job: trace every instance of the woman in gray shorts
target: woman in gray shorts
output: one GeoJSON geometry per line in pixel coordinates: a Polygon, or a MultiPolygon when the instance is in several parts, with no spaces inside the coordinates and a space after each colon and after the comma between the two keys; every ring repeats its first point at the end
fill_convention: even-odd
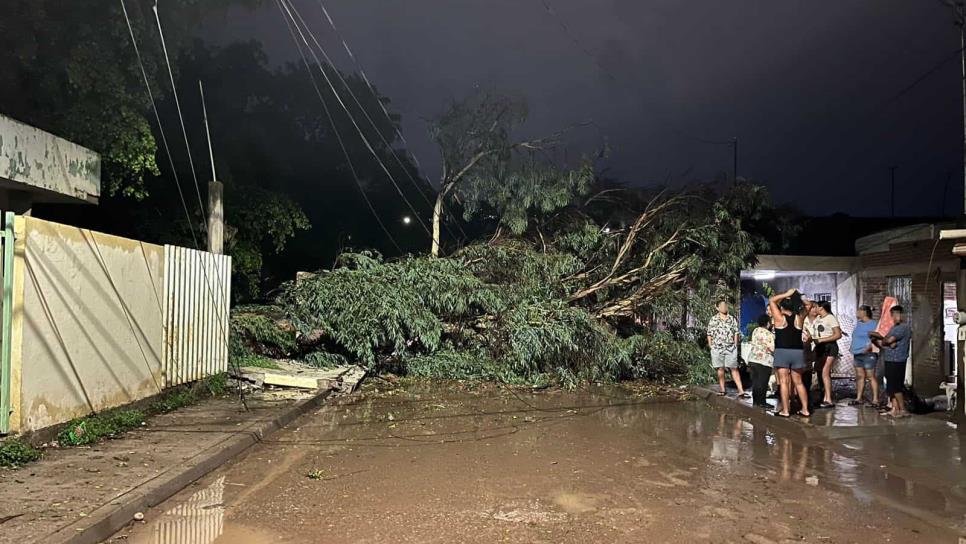
{"type": "Polygon", "coordinates": [[[775,338],[774,367],[777,374],[780,391],[780,409],[775,414],[780,417],[790,417],[789,408],[793,386],[802,404],[802,408],[799,414],[805,417],[809,417],[807,392],[802,382],[802,375],[805,365],[803,349],[802,331],[803,315],[801,311],[803,307],[800,296],[794,288],[786,292],[769,298],[769,306],[774,318],[775,338]]]}

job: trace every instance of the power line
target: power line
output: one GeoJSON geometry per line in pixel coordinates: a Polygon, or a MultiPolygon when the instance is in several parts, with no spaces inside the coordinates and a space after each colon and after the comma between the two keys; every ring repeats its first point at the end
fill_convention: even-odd
{"type": "Polygon", "coordinates": [[[191,152],[184,120],[183,117],[177,90],[165,41],[159,14],[158,5],[158,0],[156,0],[152,10],[154,13],[157,24],[166,66],[172,88],[172,95],[174,99],[185,143],[189,164],[196,190],[199,206],[207,228],[208,219],[205,207],[201,196],[199,184],[191,152]]]}
{"type": "MultiPolygon", "coordinates": [[[[325,70],[321,61],[316,54],[302,30],[300,24],[305,25],[304,19],[290,1],[278,0],[282,5],[288,16],[293,22],[296,30],[305,45],[309,50],[329,88],[355,128],[363,142],[375,159],[409,209],[410,209],[423,229],[432,236],[430,231],[412,204],[401,189],[393,176],[364,133],[348,107],[338,92],[325,70]],[[298,22],[292,14],[293,10],[299,16],[298,22]]],[[[332,70],[339,72],[317,39],[306,24],[306,30],[332,70]]]]}
{"type": "Polygon", "coordinates": [[[167,157],[176,186],[180,201],[184,210],[193,242],[197,248],[198,245],[197,238],[188,208],[184,197],[176,167],[174,163],[172,154],[163,128],[153,92],[150,85],[149,80],[135,36],[128,12],[124,0],[120,0],[122,10],[129,32],[132,45],[134,49],[154,116],[157,124],[163,148],[167,157]]]}
{"type": "MultiPolygon", "coordinates": [[[[350,58],[373,97],[379,106],[385,117],[392,127],[396,136],[403,145],[407,154],[417,168],[422,168],[418,160],[409,148],[409,144],[399,128],[392,121],[392,117],[385,105],[379,98],[379,96],[361,64],[350,48],[346,39],[336,25],[325,5],[323,0],[318,0],[319,5],[326,20],[342,44],[349,58],[350,58]]],[[[417,189],[425,198],[425,195],[422,191],[409,172],[400,161],[400,165],[409,176],[417,189]]],[[[432,186],[432,182],[428,179],[424,178],[425,181],[432,186]]],[[[356,101],[359,107],[365,111],[357,99],[356,101]]],[[[373,128],[376,128],[373,123],[373,128]]]]}
{"type": "MultiPolygon", "coordinates": [[[[389,123],[402,144],[403,149],[416,167],[417,171],[421,171],[422,167],[418,159],[412,151],[407,140],[399,128],[393,121],[392,117],[370,80],[358,59],[351,49],[347,40],[336,25],[323,0],[317,0],[324,17],[342,44],[344,49],[389,123]]],[[[418,183],[402,162],[391,145],[383,139],[384,144],[388,147],[395,158],[414,186],[428,204],[432,206],[432,204],[420,187],[418,183]]],[[[452,221],[464,238],[468,237],[466,233],[458,222],[452,221]]],[[[422,180],[435,189],[433,183],[426,177],[421,176],[422,180]]],[[[364,108],[356,98],[357,105],[365,112],[364,108]]],[[[381,135],[373,122],[373,129],[381,135]]],[[[352,93],[351,89],[346,85],[347,89],[352,93]]]]}
{"type": "Polygon", "coordinates": [[[284,21],[297,48],[311,82],[321,102],[326,116],[332,128],[356,186],[377,223],[399,253],[403,253],[403,251],[384,223],[368,197],[359,178],[340,132],[332,116],[328,106],[318,85],[301,45],[296,37],[295,32],[280,3],[276,2],[284,21]]]}
{"type": "MultiPolygon", "coordinates": [[[[208,217],[201,198],[200,189],[195,170],[182,113],[173,76],[173,72],[165,43],[156,0],[153,9],[157,23],[166,65],[185,142],[189,162],[202,214],[205,220],[206,229],[208,227],[208,217]]],[[[132,26],[123,0],[120,0],[128,28],[136,51],[136,55],[152,105],[161,134],[164,134],[161,122],[140,53],[137,49],[132,26]]],[[[208,273],[208,260],[207,255],[202,261],[201,269],[205,280],[205,286],[212,301],[215,300],[211,279],[208,273]]],[[[179,181],[178,188],[192,235],[195,246],[200,250],[200,245],[194,232],[190,215],[183,197],[179,181]]],[[[221,312],[215,311],[221,333],[227,341],[229,333],[227,320],[222,317],[221,312]]],[[[165,147],[172,169],[173,176],[178,179],[173,160],[165,138],[165,147]]],[[[229,296],[220,277],[217,279],[219,296],[229,296]]],[[[247,410],[243,389],[239,389],[240,400],[247,410]]],[[[229,357],[228,364],[232,365],[229,357]]],[[[236,364],[235,371],[239,370],[236,364]]]]}

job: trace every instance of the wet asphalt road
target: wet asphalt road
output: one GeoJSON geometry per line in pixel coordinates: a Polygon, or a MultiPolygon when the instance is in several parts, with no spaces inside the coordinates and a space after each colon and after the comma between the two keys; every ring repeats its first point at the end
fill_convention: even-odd
{"type": "Polygon", "coordinates": [[[387,389],[368,388],[359,398],[327,406],[306,416],[146,515],[148,523],[134,524],[114,537],[113,541],[161,544],[343,542],[374,543],[397,542],[753,542],[955,542],[963,524],[966,503],[917,489],[914,481],[886,477],[856,441],[845,448],[788,439],[748,421],[720,413],[700,401],[658,402],[617,388],[600,388],[574,393],[554,391],[534,395],[488,386],[410,384],[387,389]]]}

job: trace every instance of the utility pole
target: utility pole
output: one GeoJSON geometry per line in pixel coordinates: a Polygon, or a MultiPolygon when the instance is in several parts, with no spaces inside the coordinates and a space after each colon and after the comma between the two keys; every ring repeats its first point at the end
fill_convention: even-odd
{"type": "Polygon", "coordinates": [[[890,169],[891,176],[890,207],[891,213],[891,217],[895,217],[895,172],[898,166],[891,166],[890,169]]]}
{"type": "Polygon", "coordinates": [[[199,79],[199,90],[201,98],[205,128],[207,137],[212,174],[212,178],[208,185],[208,218],[207,223],[208,245],[208,251],[215,254],[224,254],[224,238],[223,183],[217,181],[213,152],[202,83],[199,79]]]}

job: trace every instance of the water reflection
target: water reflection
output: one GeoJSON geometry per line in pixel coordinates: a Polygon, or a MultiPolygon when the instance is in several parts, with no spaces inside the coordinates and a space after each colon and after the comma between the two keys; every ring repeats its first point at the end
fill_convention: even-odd
{"type": "MultiPolygon", "coordinates": [[[[720,413],[703,402],[629,406],[617,406],[601,411],[600,418],[605,424],[619,422],[620,426],[635,426],[646,435],[661,437],[663,442],[674,441],[684,451],[708,461],[726,474],[749,478],[757,474],[773,474],[777,480],[827,487],[844,492],[865,503],[875,500],[914,515],[956,527],[960,530],[966,529],[966,494],[961,472],[960,437],[955,433],[924,436],[914,433],[842,439],[837,441],[819,441],[776,435],[764,427],[729,414],[720,413]]],[[[819,412],[810,423],[820,425],[849,426],[882,424],[877,415],[860,410],[828,410],[819,412]]]]}
{"type": "Polygon", "coordinates": [[[224,508],[223,499],[225,487],[225,479],[223,475],[207,487],[197,492],[180,504],[165,513],[154,525],[152,543],[157,544],[210,544],[215,542],[224,532],[224,508]]]}

